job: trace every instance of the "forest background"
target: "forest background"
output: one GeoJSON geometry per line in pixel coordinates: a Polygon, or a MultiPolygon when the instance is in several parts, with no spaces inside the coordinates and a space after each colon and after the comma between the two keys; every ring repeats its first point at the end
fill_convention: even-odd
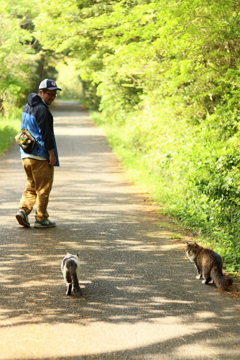
{"type": "Polygon", "coordinates": [[[240,0],[50,0],[42,2],[34,0],[2,0],[0,4],[0,140],[0,152],[5,151],[11,143],[20,125],[20,110],[29,92],[37,92],[38,85],[43,78],[54,78],[63,89],[59,99],[80,101],[89,109],[92,117],[99,126],[103,127],[109,142],[118,155],[134,182],[141,184],[143,188],[159,206],[162,212],[180,220],[184,226],[193,230],[216,251],[222,255],[229,271],[239,272],[240,268],[240,127],[239,103],[240,87],[240,0]]]}

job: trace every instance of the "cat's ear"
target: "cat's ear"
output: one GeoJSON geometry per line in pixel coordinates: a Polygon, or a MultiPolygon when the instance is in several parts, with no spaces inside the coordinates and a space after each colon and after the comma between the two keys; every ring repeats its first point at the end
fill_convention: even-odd
{"type": "Polygon", "coordinates": [[[193,245],[195,246],[193,247],[198,247],[198,245],[195,241],[193,245]]]}

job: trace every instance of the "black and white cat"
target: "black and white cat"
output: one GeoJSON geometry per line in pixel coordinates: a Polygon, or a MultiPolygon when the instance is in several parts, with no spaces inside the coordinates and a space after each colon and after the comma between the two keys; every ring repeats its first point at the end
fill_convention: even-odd
{"type": "Polygon", "coordinates": [[[65,282],[67,286],[67,290],[66,295],[71,295],[71,291],[72,291],[82,296],[82,292],[80,286],[79,287],[80,269],[80,264],[79,255],[74,255],[67,253],[67,254],[63,259],[61,264],[61,268],[65,282]]]}

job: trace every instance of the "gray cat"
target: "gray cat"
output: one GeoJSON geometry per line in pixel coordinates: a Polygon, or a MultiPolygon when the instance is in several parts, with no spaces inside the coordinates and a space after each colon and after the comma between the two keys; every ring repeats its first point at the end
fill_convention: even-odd
{"type": "Polygon", "coordinates": [[[223,275],[222,270],[222,261],[221,256],[212,250],[204,248],[196,243],[190,243],[186,242],[186,254],[190,261],[195,263],[197,270],[198,274],[196,278],[199,279],[205,279],[201,282],[204,284],[208,284],[212,280],[218,289],[225,289],[230,286],[233,282],[232,278],[227,277],[223,275]]]}
{"type": "Polygon", "coordinates": [[[67,286],[67,290],[66,295],[71,295],[71,291],[72,291],[82,296],[82,292],[80,286],[79,287],[80,270],[80,266],[79,255],[73,255],[68,253],[63,259],[61,264],[61,268],[65,282],[67,286]]]}

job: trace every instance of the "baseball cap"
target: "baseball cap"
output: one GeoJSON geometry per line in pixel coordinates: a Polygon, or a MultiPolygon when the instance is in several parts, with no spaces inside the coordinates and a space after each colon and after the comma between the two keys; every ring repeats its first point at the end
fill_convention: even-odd
{"type": "Polygon", "coordinates": [[[45,79],[40,83],[39,88],[39,90],[43,89],[54,90],[60,90],[61,92],[61,89],[57,87],[56,82],[54,80],[50,79],[45,79]]]}

